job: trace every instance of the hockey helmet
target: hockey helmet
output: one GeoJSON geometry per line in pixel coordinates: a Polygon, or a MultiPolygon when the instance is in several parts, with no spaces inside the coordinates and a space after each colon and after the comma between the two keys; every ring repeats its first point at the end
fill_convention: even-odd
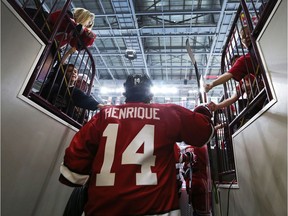
{"type": "Polygon", "coordinates": [[[153,96],[150,89],[152,85],[151,79],[146,75],[142,74],[134,74],[128,76],[125,83],[124,82],[125,93],[122,94],[126,97],[126,102],[142,102],[149,103],[151,100],[153,96]]]}

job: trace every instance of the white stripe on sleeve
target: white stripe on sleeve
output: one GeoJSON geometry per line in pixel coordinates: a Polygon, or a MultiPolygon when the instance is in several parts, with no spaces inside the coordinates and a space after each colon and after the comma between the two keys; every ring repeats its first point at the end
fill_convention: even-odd
{"type": "Polygon", "coordinates": [[[83,185],[86,183],[89,178],[89,175],[83,175],[75,173],[71,171],[62,163],[60,167],[60,173],[68,180],[72,183],[76,184],[83,185]]]}

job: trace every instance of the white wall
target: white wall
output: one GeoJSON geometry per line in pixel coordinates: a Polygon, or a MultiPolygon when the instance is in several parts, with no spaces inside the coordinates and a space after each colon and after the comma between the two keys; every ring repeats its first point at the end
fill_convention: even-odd
{"type": "MultiPolygon", "coordinates": [[[[233,143],[239,187],[239,189],[231,189],[230,194],[229,216],[287,216],[287,0],[282,1],[264,33],[258,39],[260,48],[269,73],[276,94],[277,102],[259,118],[247,127],[233,138],[233,143]]],[[[228,190],[220,189],[222,215],[227,215],[227,206],[228,190]]]]}
{"type": "Polygon", "coordinates": [[[55,216],[62,215],[64,208],[72,189],[65,186],[58,182],[59,170],[59,166],[62,160],[64,150],[69,143],[75,131],[70,129],[41,112],[17,97],[21,87],[37,57],[43,47],[18,19],[14,16],[10,10],[6,5],[6,1],[1,1],[1,21],[2,28],[1,35],[2,39],[1,62],[1,164],[1,214],[7,216],[13,216],[17,215],[26,216],[36,215],[43,216],[55,216]]]}

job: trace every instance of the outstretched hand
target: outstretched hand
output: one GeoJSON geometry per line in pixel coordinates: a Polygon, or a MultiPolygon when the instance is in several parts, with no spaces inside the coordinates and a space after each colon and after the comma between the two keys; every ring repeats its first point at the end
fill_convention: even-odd
{"type": "Polygon", "coordinates": [[[207,93],[213,88],[212,84],[204,84],[203,87],[204,87],[204,91],[207,93]]]}
{"type": "Polygon", "coordinates": [[[216,111],[217,109],[217,104],[213,103],[215,102],[211,102],[208,104],[207,105],[211,111],[216,111]]]}
{"type": "Polygon", "coordinates": [[[226,122],[218,124],[213,128],[217,131],[219,129],[223,128],[228,125],[226,123],[226,122]]]}

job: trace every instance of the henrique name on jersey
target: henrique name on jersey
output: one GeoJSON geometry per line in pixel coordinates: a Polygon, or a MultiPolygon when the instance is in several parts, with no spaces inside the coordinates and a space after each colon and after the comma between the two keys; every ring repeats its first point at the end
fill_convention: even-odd
{"type": "Polygon", "coordinates": [[[160,120],[160,117],[158,116],[159,108],[147,107],[126,107],[120,108],[116,107],[113,107],[105,109],[105,119],[110,118],[112,118],[125,119],[130,118],[149,119],[160,120]]]}

